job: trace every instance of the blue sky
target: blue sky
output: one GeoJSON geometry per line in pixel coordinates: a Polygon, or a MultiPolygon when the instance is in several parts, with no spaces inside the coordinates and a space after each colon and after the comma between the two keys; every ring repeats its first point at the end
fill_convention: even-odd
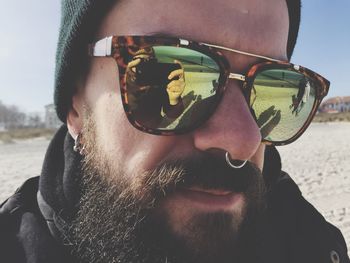
{"type": "MultiPolygon", "coordinates": [[[[18,105],[23,111],[44,111],[44,105],[51,103],[53,99],[54,67],[54,61],[60,16],[60,1],[54,0],[47,1],[39,0],[24,1],[20,0],[12,0],[2,4],[0,11],[0,99],[3,103],[18,105]]],[[[305,66],[321,74],[331,81],[331,89],[328,96],[335,96],[350,95],[350,69],[350,41],[349,27],[350,23],[350,1],[346,0],[305,0],[303,6],[301,27],[298,42],[291,62],[305,66]]]]}

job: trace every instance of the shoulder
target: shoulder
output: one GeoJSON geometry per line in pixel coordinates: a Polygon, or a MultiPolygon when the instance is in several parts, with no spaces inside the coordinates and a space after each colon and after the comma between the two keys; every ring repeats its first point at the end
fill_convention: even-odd
{"type": "Polygon", "coordinates": [[[46,222],[39,209],[37,201],[37,197],[39,177],[34,177],[29,179],[9,198],[0,206],[0,261],[6,258],[6,262],[13,263],[36,262],[34,263],[49,262],[64,262],[56,260],[62,259],[61,253],[58,245],[49,232],[46,222]]]}
{"type": "Polygon", "coordinates": [[[15,193],[4,202],[0,206],[0,250],[1,258],[5,258],[11,262],[25,262],[25,255],[18,236],[23,232],[24,229],[30,229],[27,227],[22,226],[27,220],[24,218],[34,214],[37,209],[35,197],[38,189],[38,177],[34,177],[27,180],[21,187],[17,189],[15,193]]]}
{"type": "Polygon", "coordinates": [[[301,192],[295,182],[286,173],[282,172],[281,176],[269,193],[268,197],[269,211],[271,219],[279,229],[280,233],[282,233],[289,247],[289,253],[294,262],[350,262],[347,253],[347,247],[344,239],[339,229],[327,222],[323,216],[303,197],[301,192]],[[332,261],[331,257],[336,255],[340,258],[340,261],[332,261]]]}
{"type": "Polygon", "coordinates": [[[15,193],[0,205],[0,228],[3,228],[6,222],[12,222],[14,218],[15,218],[20,214],[26,211],[33,211],[37,209],[36,195],[38,188],[39,177],[33,177],[24,182],[22,186],[17,189],[15,193]]]}

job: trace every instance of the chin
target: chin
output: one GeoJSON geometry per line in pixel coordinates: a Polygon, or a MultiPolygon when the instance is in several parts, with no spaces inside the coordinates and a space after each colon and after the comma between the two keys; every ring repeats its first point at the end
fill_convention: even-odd
{"type": "Polygon", "coordinates": [[[221,211],[209,212],[197,211],[191,215],[184,213],[185,218],[179,219],[174,219],[179,217],[168,212],[164,216],[164,212],[156,215],[160,216],[155,220],[158,231],[157,231],[160,238],[159,242],[166,251],[168,255],[173,255],[173,262],[199,262],[203,263],[216,262],[231,262],[239,253],[238,245],[240,237],[242,222],[245,220],[243,214],[235,211],[221,211]]]}

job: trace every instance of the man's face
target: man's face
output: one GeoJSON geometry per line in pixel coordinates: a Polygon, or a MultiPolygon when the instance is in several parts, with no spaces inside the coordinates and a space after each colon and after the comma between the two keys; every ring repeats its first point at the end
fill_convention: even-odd
{"type": "MultiPolygon", "coordinates": [[[[169,247],[172,241],[179,249],[175,251],[203,262],[213,262],[211,255],[227,257],[235,255],[241,234],[246,218],[261,206],[259,202],[262,196],[261,186],[262,182],[261,174],[264,158],[264,147],[261,143],[260,131],[251,114],[240,87],[241,83],[234,80],[229,81],[223,99],[215,112],[207,122],[193,132],[179,136],[156,136],[140,132],[130,125],[125,115],[120,96],[119,79],[117,65],[112,58],[93,58],[83,89],[73,98],[73,106],[77,113],[74,118],[67,117],[70,130],[79,131],[79,124],[84,127],[82,131],[87,146],[86,170],[92,172],[106,182],[105,186],[115,189],[113,202],[120,202],[126,207],[129,199],[133,208],[137,204],[150,226],[158,225],[159,229],[154,228],[154,236],[169,247]],[[225,162],[225,152],[229,153],[232,159],[248,160],[248,167],[236,170],[229,168],[225,162]],[[126,199],[125,194],[124,189],[128,189],[126,199]],[[162,233],[156,233],[160,228],[162,233]],[[204,254],[201,260],[199,254],[204,254]]],[[[96,36],[97,40],[112,35],[151,35],[158,34],[215,44],[283,60],[287,60],[286,51],[288,32],[288,12],[285,0],[221,0],[217,1],[205,0],[179,0],[175,1],[153,0],[130,0],[117,2],[104,19],[96,36]]],[[[223,51],[230,64],[231,72],[244,74],[248,67],[260,60],[251,57],[223,51]]],[[[108,209],[110,213],[122,213],[108,209]]],[[[117,229],[120,222],[115,222],[117,229]]]]}

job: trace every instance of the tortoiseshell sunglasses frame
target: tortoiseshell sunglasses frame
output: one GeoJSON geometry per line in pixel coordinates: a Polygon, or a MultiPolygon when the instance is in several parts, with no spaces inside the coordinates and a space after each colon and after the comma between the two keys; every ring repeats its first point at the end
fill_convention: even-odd
{"type": "MultiPolygon", "coordinates": [[[[109,57],[114,58],[118,66],[122,102],[127,118],[132,125],[139,130],[150,134],[159,135],[177,135],[187,133],[197,128],[206,121],[204,120],[199,124],[177,130],[167,131],[145,127],[136,121],[130,109],[127,96],[126,83],[126,69],[131,57],[139,50],[145,48],[155,46],[166,46],[181,47],[200,52],[208,56],[216,62],[220,69],[219,84],[213,102],[212,109],[210,114],[214,112],[222,97],[227,85],[228,79],[233,79],[244,82],[241,87],[249,106],[250,96],[255,78],[259,72],[269,69],[284,69],[300,73],[314,81],[316,90],[316,98],[308,118],[298,132],[292,137],[283,141],[270,141],[263,138],[262,142],[269,145],[285,145],[293,142],[301,136],[311,122],[322,100],[327,94],[329,89],[330,83],[327,79],[307,68],[284,61],[216,45],[203,43],[172,37],[144,36],[109,36],[89,45],[87,54],[91,57],[109,57]],[[229,64],[222,52],[223,50],[237,53],[257,58],[263,61],[250,67],[247,71],[245,75],[235,73],[231,73],[229,64]]],[[[211,114],[207,115],[206,120],[210,118],[211,114]]]]}

